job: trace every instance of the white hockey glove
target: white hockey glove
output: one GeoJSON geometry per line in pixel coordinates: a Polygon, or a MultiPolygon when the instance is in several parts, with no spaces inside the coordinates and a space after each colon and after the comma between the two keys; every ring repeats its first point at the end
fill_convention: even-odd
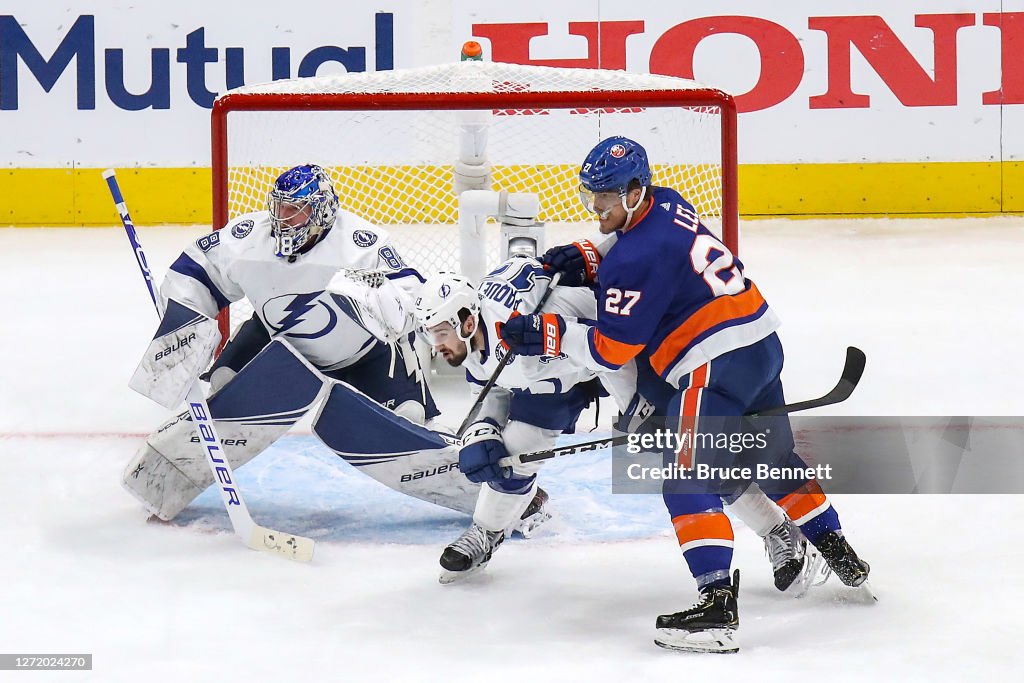
{"type": "Polygon", "coordinates": [[[406,293],[385,277],[383,273],[372,271],[341,270],[330,280],[326,291],[333,295],[345,298],[351,305],[345,309],[360,326],[375,337],[387,343],[394,343],[410,332],[414,326],[413,310],[407,299],[406,293]]]}
{"type": "Polygon", "coordinates": [[[207,317],[173,300],[169,300],[159,327],[129,383],[129,387],[165,407],[171,409],[178,407],[184,400],[189,389],[201,370],[208,365],[221,338],[216,320],[207,317]]]}

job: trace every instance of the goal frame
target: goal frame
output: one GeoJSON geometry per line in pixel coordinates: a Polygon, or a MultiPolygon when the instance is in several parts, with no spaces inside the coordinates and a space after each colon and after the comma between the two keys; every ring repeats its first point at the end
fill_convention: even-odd
{"type": "MultiPolygon", "coordinates": [[[[729,249],[738,254],[738,210],[737,111],[733,97],[724,91],[705,87],[676,90],[623,90],[417,93],[228,93],[216,99],[211,114],[213,228],[219,229],[227,224],[229,216],[228,116],[233,112],[284,111],[355,111],[368,110],[391,111],[433,110],[586,109],[617,109],[659,107],[717,107],[721,113],[721,142],[722,240],[729,249]]],[[[219,320],[223,339],[227,339],[230,331],[226,316],[222,314],[219,320]]]]}

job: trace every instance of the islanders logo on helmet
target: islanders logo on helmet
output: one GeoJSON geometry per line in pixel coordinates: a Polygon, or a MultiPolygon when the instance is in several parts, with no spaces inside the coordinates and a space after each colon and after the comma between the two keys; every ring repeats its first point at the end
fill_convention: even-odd
{"type": "Polygon", "coordinates": [[[637,181],[642,187],[651,184],[652,174],[645,149],[638,143],[628,138],[620,136],[613,136],[600,142],[590,151],[581,167],[579,176],[582,187],[591,192],[604,192],[615,191],[624,195],[631,181],[637,181]]]}

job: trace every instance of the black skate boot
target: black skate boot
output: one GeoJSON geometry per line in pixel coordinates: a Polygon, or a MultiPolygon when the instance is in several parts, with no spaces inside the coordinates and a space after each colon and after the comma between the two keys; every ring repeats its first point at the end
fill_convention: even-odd
{"type": "Polygon", "coordinates": [[[474,524],[454,542],[445,548],[440,559],[443,570],[439,579],[440,583],[447,584],[457,581],[485,568],[495,551],[505,539],[504,531],[493,532],[474,524]]]}
{"type": "Polygon", "coordinates": [[[846,586],[856,587],[862,585],[867,579],[871,568],[868,563],[860,559],[844,537],[833,530],[822,535],[817,544],[817,548],[831,569],[846,586]]]}
{"type": "Polygon", "coordinates": [[[513,531],[517,531],[524,537],[529,538],[533,531],[546,522],[551,518],[551,514],[546,510],[546,505],[550,497],[542,488],[538,487],[533,498],[528,506],[521,516],[520,521],[513,527],[513,531]]]}
{"type": "Polygon", "coordinates": [[[708,586],[701,590],[700,598],[694,606],[682,612],[657,617],[656,624],[659,634],[654,644],[667,649],[690,652],[713,653],[733,653],[738,651],[739,645],[735,635],[739,623],[738,612],[739,570],[735,570],[731,586],[708,586]]]}
{"type": "Polygon", "coordinates": [[[812,585],[819,585],[826,580],[831,571],[824,562],[821,555],[814,546],[809,545],[798,527],[788,517],[763,538],[767,554],[772,564],[775,586],[780,591],[788,591],[794,597],[802,597],[812,585]]]}

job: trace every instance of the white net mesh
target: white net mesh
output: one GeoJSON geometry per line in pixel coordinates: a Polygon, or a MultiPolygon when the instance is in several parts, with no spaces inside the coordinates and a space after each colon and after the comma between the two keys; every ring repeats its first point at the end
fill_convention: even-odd
{"type": "MultiPolygon", "coordinates": [[[[227,117],[226,156],[227,193],[215,200],[215,215],[222,219],[264,208],[266,193],[277,176],[291,166],[316,162],[331,173],[343,207],[389,229],[405,259],[426,274],[440,269],[458,270],[457,196],[452,186],[456,161],[473,162],[484,158],[490,165],[490,189],[536,193],[540,201],[539,220],[549,223],[589,221],[579,200],[577,175],[582,159],[598,141],[612,135],[624,135],[644,144],[652,164],[654,184],[675,187],[695,205],[712,229],[720,225],[722,210],[722,111],[705,97],[698,84],[678,78],[613,71],[552,68],[478,62],[466,62],[424,68],[289,80],[237,89],[223,98],[227,117]],[[500,108],[453,110],[461,93],[501,93],[500,108]],[[631,100],[609,100],[608,92],[637,98],[654,91],[680,95],[671,106],[621,106],[631,100]],[[582,99],[564,95],[573,108],[537,107],[530,98],[539,93],[590,93],[582,99]],[[273,95],[259,105],[283,110],[248,110],[245,95],[273,95]],[[401,110],[389,108],[409,99],[410,92],[420,94],[414,109],[401,110]],[[356,105],[345,96],[363,96],[356,105]],[[316,100],[316,110],[300,110],[316,100]]],[[[482,244],[489,266],[498,260],[497,237],[482,244]]]]}

